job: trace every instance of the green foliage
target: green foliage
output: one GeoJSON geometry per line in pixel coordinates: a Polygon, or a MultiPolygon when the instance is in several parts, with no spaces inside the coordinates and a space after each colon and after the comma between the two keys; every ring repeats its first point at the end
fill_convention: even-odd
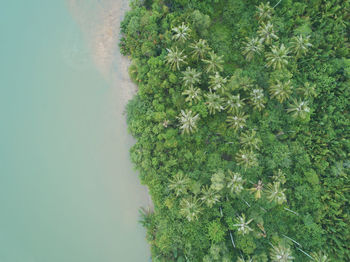
{"type": "Polygon", "coordinates": [[[132,62],[129,72],[132,79],[138,86],[138,93],[129,103],[126,110],[129,131],[138,140],[131,150],[131,159],[140,173],[141,182],[148,186],[155,206],[154,212],[143,211],[140,222],[147,228],[147,236],[154,261],[238,261],[292,261],[308,261],[312,258],[316,261],[350,261],[350,162],[350,121],[349,117],[350,101],[350,49],[348,32],[350,2],[342,0],[281,1],[205,0],[148,1],[133,1],[121,25],[122,36],[120,47],[122,54],[130,55],[132,62]]]}

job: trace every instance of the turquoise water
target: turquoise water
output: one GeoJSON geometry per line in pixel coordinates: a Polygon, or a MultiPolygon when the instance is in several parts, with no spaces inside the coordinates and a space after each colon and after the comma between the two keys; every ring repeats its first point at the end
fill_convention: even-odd
{"type": "MultiPolygon", "coordinates": [[[[2,2],[0,12],[1,52],[0,103],[0,117],[1,121],[0,140],[0,262],[90,262],[148,261],[149,254],[143,230],[138,223],[138,207],[147,204],[147,196],[144,188],[139,185],[136,173],[132,169],[128,155],[132,140],[127,134],[122,109],[125,103],[121,89],[124,82],[117,62],[113,62],[114,77],[107,78],[95,60],[90,34],[86,33],[65,2],[60,0],[51,1],[33,0],[12,0],[2,2]]],[[[84,1],[90,10],[104,1],[84,1]]],[[[98,17],[93,21],[98,25],[98,17]]],[[[119,16],[114,21],[118,23],[119,16]]]]}

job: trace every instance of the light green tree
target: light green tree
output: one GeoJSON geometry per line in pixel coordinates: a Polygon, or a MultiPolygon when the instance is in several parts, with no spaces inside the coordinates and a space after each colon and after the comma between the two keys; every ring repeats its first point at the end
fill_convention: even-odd
{"type": "Polygon", "coordinates": [[[256,154],[253,151],[245,149],[240,149],[237,153],[235,158],[238,165],[242,165],[245,169],[259,165],[258,164],[258,162],[256,154]]]}
{"type": "Polygon", "coordinates": [[[179,70],[182,64],[187,64],[188,63],[184,60],[188,57],[182,53],[185,51],[179,51],[177,47],[173,48],[175,49],[165,49],[169,52],[168,53],[166,57],[167,63],[171,65],[172,70],[179,70]]]}
{"type": "Polygon", "coordinates": [[[189,32],[190,34],[191,30],[188,26],[183,23],[180,26],[172,28],[172,30],[175,34],[171,38],[177,41],[185,42],[189,37],[189,32]]]}
{"type": "Polygon", "coordinates": [[[261,140],[257,135],[255,130],[251,130],[243,133],[240,135],[240,143],[243,148],[252,150],[255,149],[259,150],[259,148],[262,142],[261,140]]]}
{"type": "Polygon", "coordinates": [[[209,89],[215,91],[221,91],[219,92],[223,93],[225,89],[225,85],[227,81],[227,79],[221,76],[220,75],[217,71],[214,75],[209,76],[209,89]]]}
{"type": "Polygon", "coordinates": [[[276,98],[280,103],[282,103],[289,98],[289,97],[292,92],[293,87],[292,86],[290,80],[283,82],[276,80],[274,83],[269,86],[269,91],[272,98],[276,98]]]}
{"type": "Polygon", "coordinates": [[[191,110],[185,110],[187,111],[181,110],[181,113],[179,117],[176,117],[179,119],[180,123],[180,128],[182,131],[182,133],[188,133],[188,134],[196,131],[197,129],[197,123],[199,119],[199,115],[198,114],[194,114],[191,110]]]}
{"type": "Polygon", "coordinates": [[[278,37],[275,33],[274,26],[269,22],[266,23],[266,24],[263,22],[262,21],[260,27],[259,25],[258,33],[260,37],[260,42],[264,42],[268,45],[270,45],[271,44],[273,39],[278,41],[278,37]]]}
{"type": "Polygon", "coordinates": [[[238,233],[244,235],[249,234],[249,233],[254,230],[248,225],[253,221],[253,219],[249,219],[247,222],[246,219],[245,214],[241,214],[241,216],[238,216],[235,220],[235,224],[233,224],[234,227],[238,227],[237,228],[238,233]]]}
{"type": "Polygon", "coordinates": [[[197,102],[201,100],[201,90],[192,86],[191,86],[183,92],[182,91],[182,95],[186,96],[185,101],[190,103],[191,105],[193,101],[194,102],[197,102]]]}
{"type": "Polygon", "coordinates": [[[276,46],[272,46],[271,48],[271,52],[268,52],[266,55],[266,59],[267,61],[266,65],[267,67],[271,67],[275,70],[276,69],[281,69],[285,67],[288,63],[289,55],[288,57],[289,51],[282,43],[280,47],[276,46]]]}
{"type": "Polygon", "coordinates": [[[186,218],[190,222],[198,219],[198,217],[202,210],[200,204],[199,200],[195,197],[191,196],[187,198],[183,198],[180,202],[180,214],[186,218]]]}
{"type": "Polygon", "coordinates": [[[187,193],[187,190],[189,186],[190,182],[189,178],[187,178],[181,171],[174,176],[174,178],[169,180],[169,189],[174,192],[177,197],[181,195],[183,195],[187,193]]]}
{"type": "Polygon", "coordinates": [[[316,85],[312,85],[308,82],[306,82],[303,87],[297,88],[297,91],[300,93],[306,98],[316,97],[317,95],[317,94],[315,90],[316,85]]]}
{"type": "Polygon", "coordinates": [[[234,116],[229,116],[227,117],[226,122],[227,122],[229,127],[234,129],[236,131],[243,129],[245,127],[248,116],[246,115],[242,112],[238,112],[233,115],[234,116]]]}
{"type": "Polygon", "coordinates": [[[236,113],[240,112],[242,108],[243,108],[245,104],[244,101],[246,99],[241,99],[239,94],[236,95],[228,94],[226,96],[226,103],[225,111],[226,109],[228,113],[236,113]]]}
{"type": "Polygon", "coordinates": [[[219,72],[223,70],[223,56],[220,56],[216,54],[212,51],[210,52],[209,53],[209,59],[202,59],[203,62],[207,64],[207,70],[206,68],[207,73],[210,73],[219,72]]]}
{"type": "Polygon", "coordinates": [[[292,102],[287,110],[288,113],[291,113],[294,118],[297,118],[306,119],[307,117],[310,113],[310,109],[308,106],[308,101],[299,101],[295,99],[293,99],[292,102]]]}
{"type": "Polygon", "coordinates": [[[267,20],[271,19],[272,16],[274,12],[274,9],[270,6],[270,2],[265,3],[267,4],[262,3],[258,6],[257,7],[257,14],[260,22],[261,21],[267,21],[267,20]]]}
{"type": "Polygon", "coordinates": [[[258,88],[254,88],[250,93],[249,101],[252,106],[259,111],[261,111],[265,106],[266,100],[262,89],[258,88]]]}
{"type": "Polygon", "coordinates": [[[257,54],[261,54],[262,50],[263,52],[263,47],[262,43],[259,38],[253,38],[255,37],[249,38],[247,36],[243,49],[243,55],[245,55],[247,61],[251,61],[254,57],[257,54]]]}
{"type": "Polygon", "coordinates": [[[227,187],[229,190],[231,194],[240,194],[243,189],[243,185],[245,181],[240,174],[236,172],[232,172],[231,170],[228,170],[229,176],[227,179],[227,187]]]}
{"type": "Polygon", "coordinates": [[[218,192],[222,190],[225,186],[225,175],[223,171],[221,170],[218,171],[212,175],[211,180],[211,188],[218,192]]]}
{"type": "Polygon", "coordinates": [[[204,186],[201,190],[202,195],[200,199],[201,200],[210,208],[214,205],[220,201],[220,196],[217,192],[217,191],[212,188],[213,187],[204,186]]]}
{"type": "Polygon", "coordinates": [[[313,46],[309,41],[310,36],[302,37],[304,36],[300,35],[292,38],[291,43],[291,49],[296,55],[296,57],[299,57],[306,54],[309,48],[313,46]]]}
{"type": "Polygon", "coordinates": [[[206,40],[201,39],[196,42],[189,45],[192,50],[192,57],[196,59],[203,59],[208,52],[210,51],[210,47],[208,45],[206,40]]]}
{"type": "Polygon", "coordinates": [[[273,184],[269,183],[266,188],[266,192],[267,198],[270,202],[274,202],[280,205],[286,202],[286,197],[284,193],[285,189],[282,189],[280,185],[280,182],[274,182],[273,184]]]}
{"type": "Polygon", "coordinates": [[[223,104],[224,101],[222,97],[219,95],[210,91],[209,93],[205,94],[206,100],[206,104],[209,110],[210,115],[211,114],[214,114],[223,110],[224,109],[223,104]]]}
{"type": "Polygon", "coordinates": [[[185,87],[191,87],[195,85],[200,83],[201,72],[197,72],[197,70],[189,67],[187,67],[186,71],[182,72],[183,76],[183,82],[185,87]]]}
{"type": "Polygon", "coordinates": [[[272,262],[289,262],[294,260],[294,258],[292,255],[292,253],[289,245],[280,243],[276,246],[273,246],[270,250],[270,257],[272,262]]]}

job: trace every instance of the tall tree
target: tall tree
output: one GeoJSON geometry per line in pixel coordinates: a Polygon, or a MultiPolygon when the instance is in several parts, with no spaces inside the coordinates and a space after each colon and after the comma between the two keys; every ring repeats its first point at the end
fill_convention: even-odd
{"type": "Polygon", "coordinates": [[[192,87],[196,84],[199,84],[201,79],[200,80],[201,74],[201,72],[199,72],[195,69],[188,67],[187,66],[186,71],[182,72],[183,76],[183,82],[185,87],[192,87]]]}
{"type": "Polygon", "coordinates": [[[177,47],[173,48],[175,49],[165,49],[169,52],[168,53],[166,57],[167,63],[171,65],[172,70],[179,70],[181,65],[183,64],[187,64],[188,63],[184,60],[188,57],[182,53],[185,51],[179,51],[177,47]]]}
{"type": "Polygon", "coordinates": [[[189,221],[197,220],[199,215],[200,214],[202,210],[200,206],[199,200],[195,197],[191,196],[187,198],[183,198],[180,202],[180,214],[186,218],[189,221]]]}
{"type": "Polygon", "coordinates": [[[268,45],[270,45],[271,44],[273,39],[278,41],[278,37],[275,33],[274,26],[269,22],[266,23],[266,24],[263,22],[262,21],[260,27],[259,25],[258,33],[260,37],[261,40],[259,41],[264,42],[268,45]]]}
{"type": "Polygon", "coordinates": [[[246,41],[244,44],[243,50],[242,54],[245,55],[247,61],[251,61],[254,57],[257,54],[261,54],[261,53],[263,50],[263,46],[261,41],[258,37],[254,38],[255,37],[249,38],[247,36],[246,41]]]}
{"type": "Polygon", "coordinates": [[[194,114],[191,110],[185,110],[187,111],[181,110],[181,113],[179,117],[178,118],[180,122],[180,128],[182,131],[182,133],[186,133],[188,134],[196,131],[197,129],[197,123],[199,119],[199,115],[198,114],[194,114]]]}
{"type": "Polygon", "coordinates": [[[274,97],[281,103],[282,103],[289,98],[289,97],[292,92],[293,87],[292,86],[290,80],[283,82],[276,80],[274,83],[269,86],[269,91],[272,98],[274,98],[274,97]]]}
{"type": "Polygon", "coordinates": [[[294,36],[291,41],[291,47],[292,51],[296,54],[296,57],[299,57],[306,54],[309,48],[313,46],[309,41],[310,36],[302,37],[304,36],[300,35],[298,36],[294,36]]]}
{"type": "Polygon", "coordinates": [[[284,45],[282,43],[280,47],[276,46],[272,46],[271,48],[271,52],[267,53],[266,56],[267,63],[266,64],[267,67],[273,67],[274,71],[276,69],[281,69],[288,65],[288,61],[289,57],[288,55],[289,51],[284,45]]]}
{"type": "Polygon", "coordinates": [[[216,72],[220,71],[219,72],[223,70],[223,56],[220,56],[216,54],[212,51],[210,52],[209,53],[209,59],[202,59],[203,62],[207,64],[207,70],[206,68],[207,73],[212,73],[216,72]]]}
{"type": "Polygon", "coordinates": [[[185,42],[189,37],[189,32],[190,34],[191,30],[188,26],[183,23],[180,26],[172,28],[172,30],[175,34],[171,38],[177,41],[185,42]]]}
{"type": "Polygon", "coordinates": [[[196,59],[203,59],[210,50],[211,50],[206,40],[200,39],[197,42],[190,44],[190,48],[192,49],[192,57],[196,59]]]}

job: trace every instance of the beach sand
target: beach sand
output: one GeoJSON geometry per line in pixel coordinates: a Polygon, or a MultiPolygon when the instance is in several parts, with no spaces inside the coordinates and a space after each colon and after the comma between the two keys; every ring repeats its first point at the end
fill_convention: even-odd
{"type": "MultiPolygon", "coordinates": [[[[129,10],[129,0],[107,0],[91,1],[90,5],[84,0],[68,0],[67,3],[74,17],[82,29],[86,38],[92,57],[97,68],[106,80],[114,90],[113,95],[116,100],[116,105],[119,111],[123,112],[127,102],[137,93],[137,87],[130,79],[128,71],[131,61],[126,57],[121,55],[118,45],[121,37],[120,32],[120,24],[127,10],[129,10]],[[85,9],[94,10],[92,13],[85,9]]],[[[148,189],[145,185],[145,196],[148,200],[148,208],[153,211],[154,207],[148,189]]]]}

